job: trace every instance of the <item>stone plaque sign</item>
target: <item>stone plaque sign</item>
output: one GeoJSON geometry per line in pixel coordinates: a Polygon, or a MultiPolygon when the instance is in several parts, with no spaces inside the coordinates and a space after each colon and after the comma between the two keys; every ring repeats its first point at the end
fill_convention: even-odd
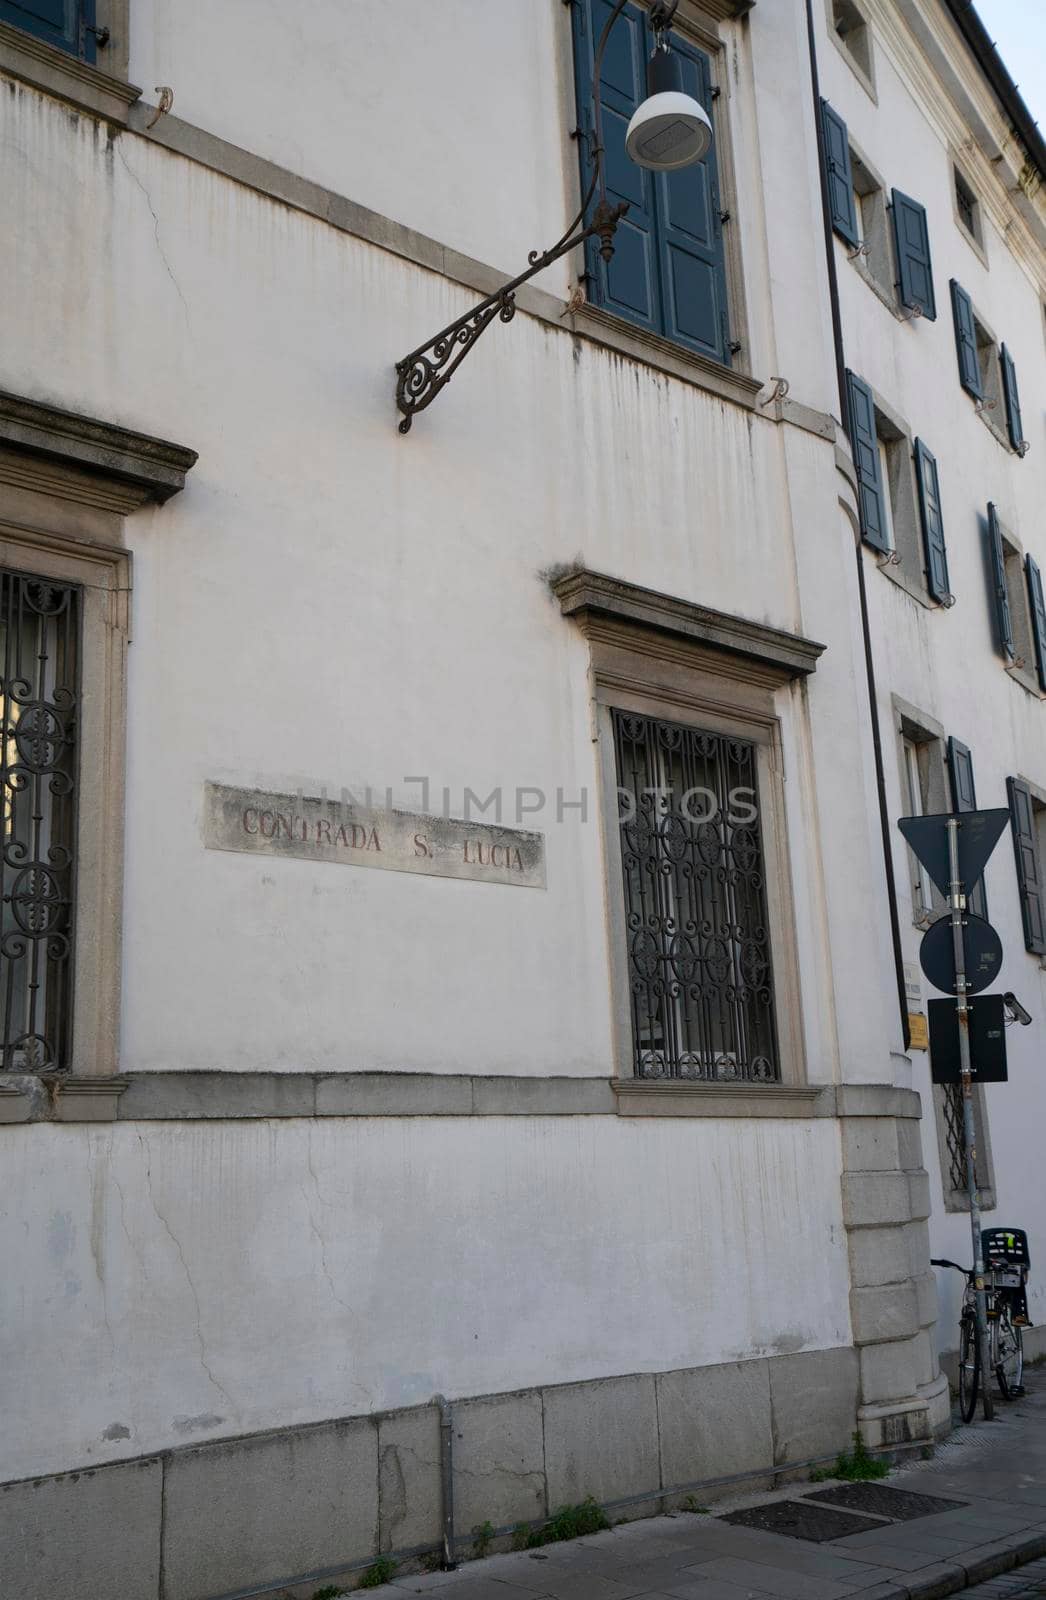
{"type": "Polygon", "coordinates": [[[205,845],[209,848],[528,887],[545,888],[544,836],[537,832],[395,810],[369,809],[335,800],[236,788],[209,782],[205,784],[203,830],[205,845]]]}

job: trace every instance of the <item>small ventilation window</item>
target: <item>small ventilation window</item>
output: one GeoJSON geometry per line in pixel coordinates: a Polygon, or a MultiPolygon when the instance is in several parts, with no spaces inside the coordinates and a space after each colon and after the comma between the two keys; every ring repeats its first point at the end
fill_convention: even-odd
{"type": "Polygon", "coordinates": [[[953,167],[953,176],[955,216],[960,228],[979,249],[983,253],[984,246],[980,204],[971,186],[957,167],[953,167]]]}
{"type": "Polygon", "coordinates": [[[831,0],[831,17],[833,29],[845,52],[866,79],[872,80],[872,60],[871,33],[866,19],[854,0],[831,0]]]}

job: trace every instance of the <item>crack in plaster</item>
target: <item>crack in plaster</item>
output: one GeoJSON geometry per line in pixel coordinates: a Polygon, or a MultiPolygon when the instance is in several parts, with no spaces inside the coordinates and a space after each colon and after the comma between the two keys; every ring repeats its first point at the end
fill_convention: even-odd
{"type": "Polygon", "coordinates": [[[167,274],[182,304],[187,326],[189,325],[189,309],[184,295],[175,277],[161,239],[159,218],[154,208],[148,191],[143,182],[126,160],[121,141],[116,146],[116,152],[127,174],[143,195],[153,220],[155,241],[167,274]]]}
{"type": "MultiPolygon", "coordinates": [[[[89,1246],[101,1297],[102,1319],[108,1336],[112,1354],[116,1354],[116,1344],[109,1313],[108,1292],[103,1260],[104,1216],[104,1188],[99,1186],[95,1152],[103,1141],[89,1138],[86,1151],[89,1184],[91,1193],[91,1219],[89,1233],[89,1246]]],[[[111,1132],[107,1142],[107,1155],[111,1155],[111,1132]]],[[[120,1437],[106,1432],[103,1437],[120,1437]]]]}
{"type": "MultiPolygon", "coordinates": [[[[332,1298],[347,1311],[354,1321],[358,1321],[358,1315],[354,1309],[337,1291],[328,1261],[326,1240],[317,1223],[307,1196],[304,1183],[301,1188],[311,1229],[319,1244],[322,1267],[332,1298]]],[[[317,1201],[322,1207],[325,1203],[320,1193],[318,1176],[314,1162],[312,1142],[312,1131],[311,1126],[308,1131],[307,1144],[307,1165],[314,1187],[317,1201]]]]}
{"type": "Polygon", "coordinates": [[[229,1407],[235,1412],[236,1408],[231,1397],[215,1376],[208,1362],[202,1330],[202,1316],[200,1300],[181,1245],[167,1220],[158,1207],[153,1190],[151,1172],[151,1159],[143,1137],[139,1133],[138,1140],[145,1163],[146,1186],[151,1204],[157,1219],[168,1235],[178,1255],[195,1307],[195,1331],[200,1353],[200,1363],[213,1387],[219,1392],[229,1407]]]}
{"type": "Polygon", "coordinates": [[[400,1447],[389,1443],[379,1454],[379,1524],[386,1524],[380,1531],[382,1548],[392,1550],[396,1527],[405,1520],[408,1511],[405,1474],[400,1459],[400,1447]],[[386,1497],[392,1502],[386,1511],[386,1497]],[[386,1480],[389,1474],[394,1474],[390,1483],[386,1480]]]}

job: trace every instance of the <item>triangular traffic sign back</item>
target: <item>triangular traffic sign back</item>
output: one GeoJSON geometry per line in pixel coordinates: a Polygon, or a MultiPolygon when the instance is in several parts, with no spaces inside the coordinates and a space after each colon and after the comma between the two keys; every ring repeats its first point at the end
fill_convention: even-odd
{"type": "Polygon", "coordinates": [[[900,818],[897,824],[912,850],[942,894],[947,895],[950,889],[950,879],[947,824],[955,814],[961,826],[958,835],[959,873],[964,889],[969,890],[981,877],[986,864],[1011,817],[1007,807],[987,810],[900,818]]]}

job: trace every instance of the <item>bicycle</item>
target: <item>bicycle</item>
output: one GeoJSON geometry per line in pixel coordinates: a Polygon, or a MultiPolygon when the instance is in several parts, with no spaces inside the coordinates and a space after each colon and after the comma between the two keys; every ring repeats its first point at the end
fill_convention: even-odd
{"type": "MultiPolygon", "coordinates": [[[[985,1260],[989,1358],[1003,1400],[1013,1400],[1023,1393],[1023,1327],[1029,1324],[1025,1286],[1029,1262],[1026,1233],[1016,1229],[990,1229],[982,1233],[982,1247],[985,1260]]],[[[976,1324],[974,1271],[944,1258],[931,1258],[931,1265],[951,1268],[963,1274],[965,1285],[961,1311],[958,1380],[960,1413],[964,1423],[971,1422],[976,1406],[981,1378],[980,1349],[976,1324]]]]}

